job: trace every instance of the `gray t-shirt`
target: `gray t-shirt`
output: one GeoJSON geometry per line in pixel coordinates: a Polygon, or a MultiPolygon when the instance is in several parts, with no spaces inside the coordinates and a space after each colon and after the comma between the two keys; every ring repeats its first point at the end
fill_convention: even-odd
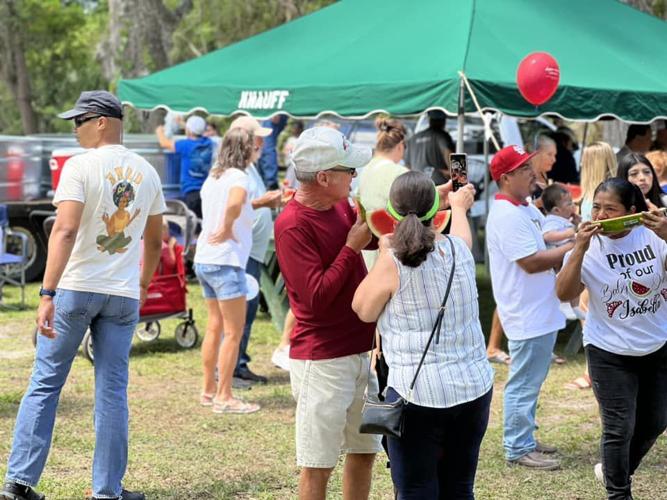
{"type": "MultiPolygon", "coordinates": [[[[254,210],[255,216],[252,231],[252,245],[250,253],[250,258],[260,262],[264,262],[269,243],[273,230],[273,222],[271,209],[267,207],[263,207],[254,210]]],[[[266,193],[266,188],[262,179],[259,173],[254,165],[250,165],[246,170],[250,180],[249,185],[249,197],[251,201],[260,197],[266,193]]]]}

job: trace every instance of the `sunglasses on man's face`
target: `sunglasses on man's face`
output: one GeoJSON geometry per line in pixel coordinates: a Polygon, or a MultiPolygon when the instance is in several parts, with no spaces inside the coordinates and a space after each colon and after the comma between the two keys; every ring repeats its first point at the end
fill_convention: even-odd
{"type": "Polygon", "coordinates": [[[349,174],[353,177],[356,177],[357,173],[356,169],[343,167],[338,167],[334,168],[328,169],[328,171],[339,172],[341,172],[349,174]]]}
{"type": "Polygon", "coordinates": [[[100,115],[92,115],[88,116],[78,117],[74,118],[74,122],[75,128],[78,128],[88,121],[98,118],[100,118],[100,115]]]}

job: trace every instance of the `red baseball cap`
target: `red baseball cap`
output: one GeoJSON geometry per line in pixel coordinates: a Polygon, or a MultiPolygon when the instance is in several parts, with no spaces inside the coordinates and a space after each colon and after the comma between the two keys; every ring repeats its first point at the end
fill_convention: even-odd
{"type": "Polygon", "coordinates": [[[522,166],[537,154],[537,152],[530,153],[526,153],[522,147],[517,145],[511,145],[502,149],[497,153],[494,156],[491,162],[490,169],[491,176],[496,183],[503,174],[509,173],[522,166]]]}

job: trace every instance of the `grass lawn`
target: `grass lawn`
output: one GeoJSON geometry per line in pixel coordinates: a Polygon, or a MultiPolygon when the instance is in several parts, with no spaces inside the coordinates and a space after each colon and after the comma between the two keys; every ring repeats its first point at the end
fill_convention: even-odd
{"type": "MultiPolygon", "coordinates": [[[[256,386],[242,396],[263,406],[262,412],[247,416],[219,416],[197,405],[200,376],[198,349],[182,351],[173,339],[174,320],[164,321],[160,340],[150,344],[135,341],[130,368],[130,461],[126,478],[127,488],[145,491],[149,499],[274,499],[295,498],[299,474],[295,462],[293,421],[294,407],[287,374],[272,366],[268,360],[279,336],[265,316],[260,316],[254,329],[251,348],[253,370],[271,377],[268,386],[256,386]]],[[[540,439],[561,448],[563,468],[556,472],[535,472],[506,466],[502,452],[502,388],[507,376],[506,368],[497,366],[495,392],[489,429],[483,443],[476,483],[476,496],[481,499],[604,499],[604,489],[595,481],[592,470],[598,456],[599,421],[592,391],[568,391],[562,385],[582,373],[584,358],[580,355],[563,366],[553,367],[545,386],[538,413],[540,439]]],[[[80,355],[75,361],[68,383],[63,391],[50,457],[39,487],[51,499],[81,499],[90,484],[92,451],[94,443],[92,421],[94,373],[88,361],[80,355]]],[[[15,416],[30,374],[33,352],[31,341],[37,288],[33,285],[28,292],[31,309],[20,312],[0,311],[0,475],[4,476],[15,416]]],[[[635,498],[649,500],[667,499],[667,437],[661,437],[634,478],[635,498]]],[[[383,455],[376,462],[372,498],[393,499],[391,481],[383,455]]],[[[487,333],[492,305],[488,279],[479,276],[482,324],[487,333]]],[[[192,285],[190,297],[200,332],[205,330],[205,314],[199,287],[192,285]]],[[[341,467],[337,467],[331,483],[329,498],[341,498],[341,467]]],[[[16,302],[16,290],[5,288],[8,302],[16,302]]]]}

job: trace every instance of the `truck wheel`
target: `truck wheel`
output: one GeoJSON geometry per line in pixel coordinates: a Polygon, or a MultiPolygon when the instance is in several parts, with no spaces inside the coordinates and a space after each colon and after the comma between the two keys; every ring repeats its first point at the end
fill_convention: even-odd
{"type": "MultiPolygon", "coordinates": [[[[10,229],[17,233],[25,234],[27,236],[28,246],[28,262],[25,269],[26,277],[26,281],[29,282],[41,279],[45,268],[47,251],[27,227],[19,226],[15,226],[10,229]]],[[[7,251],[19,253],[20,249],[13,249],[10,247],[7,251]]]]}

